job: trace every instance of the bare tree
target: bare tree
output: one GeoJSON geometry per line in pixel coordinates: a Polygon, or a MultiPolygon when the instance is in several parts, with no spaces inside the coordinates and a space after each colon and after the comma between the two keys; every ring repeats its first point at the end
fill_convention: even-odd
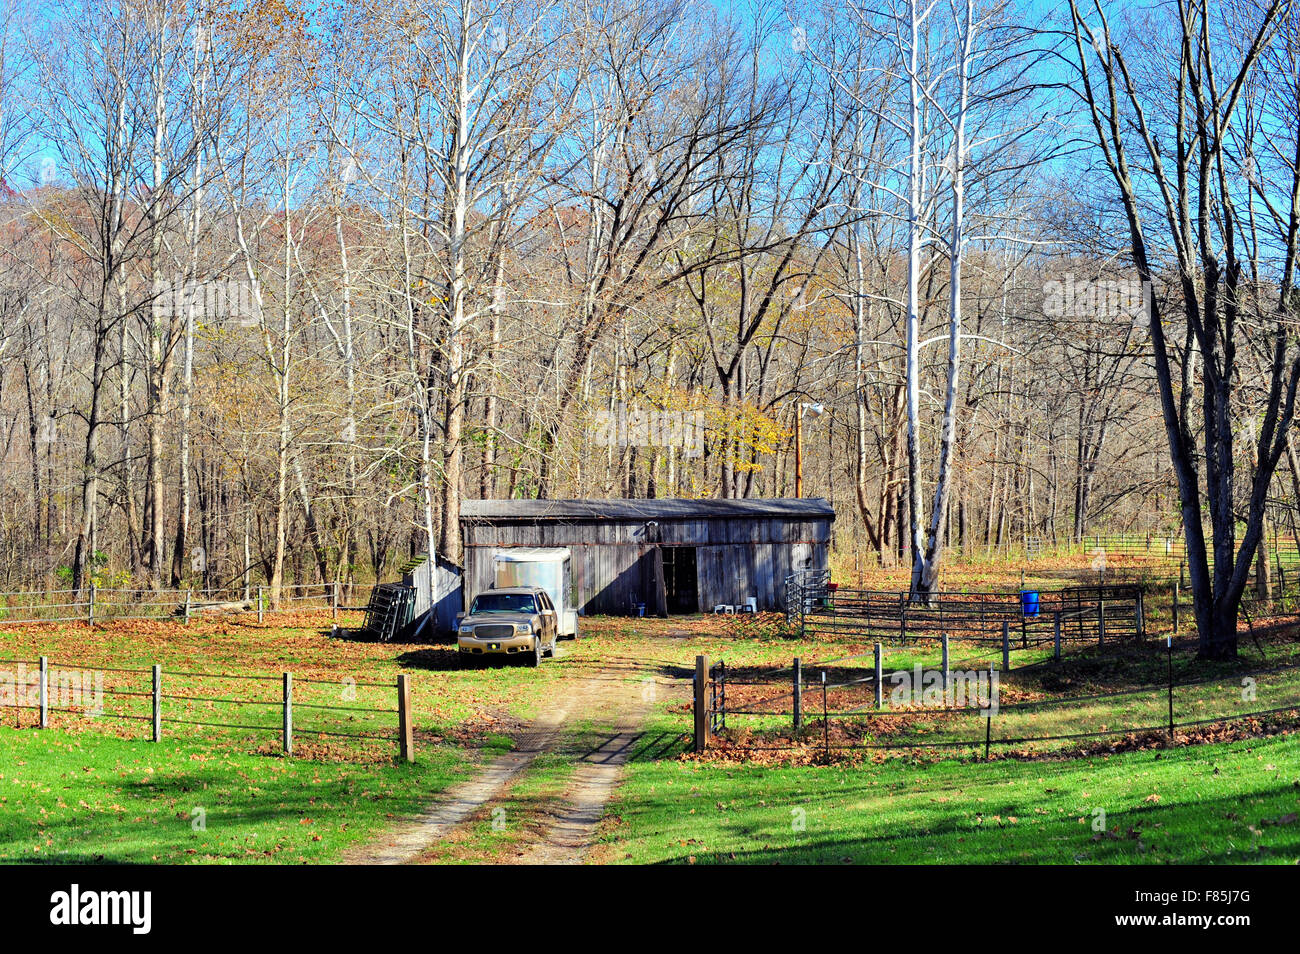
{"type": "MultiPolygon", "coordinates": [[[[1117,34],[1108,11],[1096,0],[1087,13],[1073,0],[1070,9],[1080,94],[1128,227],[1131,260],[1148,294],[1146,312],[1167,441],[1179,488],[1190,578],[1202,657],[1222,658],[1236,655],[1239,606],[1260,537],[1269,485],[1287,441],[1300,375],[1300,352],[1293,339],[1296,236],[1294,212],[1283,221],[1270,246],[1281,259],[1274,307],[1261,309],[1244,278],[1249,246],[1237,208],[1245,190],[1238,174],[1243,158],[1233,140],[1242,98],[1265,50],[1274,42],[1291,4],[1278,0],[1262,8],[1230,6],[1222,11],[1179,1],[1171,35],[1144,49],[1117,34]],[[1243,386],[1237,351],[1252,334],[1270,342],[1260,392],[1243,386]],[[1260,416],[1250,462],[1243,468],[1236,457],[1234,426],[1242,413],[1260,416]],[[1234,489],[1240,469],[1246,483],[1244,530],[1239,548],[1234,489]],[[1203,443],[1204,486],[1196,442],[1198,429],[1203,443]],[[1202,519],[1208,509],[1213,564],[1202,519]],[[1181,342],[1175,331],[1175,314],[1186,326],[1181,342]],[[1166,278],[1171,288],[1168,303],[1161,291],[1166,278]],[[1162,79],[1173,77],[1173,95],[1162,79]]],[[[1298,173],[1294,169],[1287,190],[1294,210],[1298,173]]]]}

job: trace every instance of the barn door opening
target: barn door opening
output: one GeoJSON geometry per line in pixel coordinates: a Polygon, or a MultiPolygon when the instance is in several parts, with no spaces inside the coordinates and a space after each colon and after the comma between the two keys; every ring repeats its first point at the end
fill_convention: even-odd
{"type": "Polygon", "coordinates": [[[700,613],[698,589],[697,554],[695,547],[677,546],[662,547],[664,579],[668,613],[674,615],[700,613]]]}

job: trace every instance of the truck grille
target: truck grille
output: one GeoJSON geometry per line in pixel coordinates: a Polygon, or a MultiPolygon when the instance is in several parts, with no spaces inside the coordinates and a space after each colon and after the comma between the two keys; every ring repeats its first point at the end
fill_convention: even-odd
{"type": "Polygon", "coordinates": [[[515,631],[514,626],[507,624],[487,624],[474,627],[474,637],[479,638],[496,639],[513,637],[515,631]]]}

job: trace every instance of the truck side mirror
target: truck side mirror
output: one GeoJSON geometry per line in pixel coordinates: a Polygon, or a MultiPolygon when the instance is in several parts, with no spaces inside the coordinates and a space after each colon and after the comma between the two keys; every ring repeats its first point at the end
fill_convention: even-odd
{"type": "Polygon", "coordinates": [[[462,610],[461,612],[457,612],[455,617],[458,622],[464,619],[466,615],[462,610]]]}

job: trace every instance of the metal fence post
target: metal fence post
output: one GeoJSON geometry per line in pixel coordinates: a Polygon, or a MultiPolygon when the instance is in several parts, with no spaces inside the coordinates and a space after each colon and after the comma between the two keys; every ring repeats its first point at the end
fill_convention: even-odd
{"type": "Polygon", "coordinates": [[[993,706],[995,687],[994,672],[992,664],[990,662],[989,673],[989,689],[990,693],[989,706],[986,710],[986,729],[985,752],[985,762],[989,759],[990,755],[991,737],[991,722],[994,712],[993,706]]]}
{"type": "Polygon", "coordinates": [[[189,624],[191,620],[192,600],[192,588],[186,591],[184,610],[184,620],[186,624],[189,624]]]}
{"type": "Polygon", "coordinates": [[[1167,637],[1168,675],[1168,705],[1169,737],[1172,742],[1174,736],[1173,682],[1172,657],[1172,637],[1167,637]]]}
{"type": "Polygon", "coordinates": [[[1106,616],[1105,611],[1105,599],[1099,596],[1099,600],[1097,609],[1098,615],[1098,647],[1104,646],[1106,616]]]}
{"type": "Polygon", "coordinates": [[[802,728],[802,666],[800,657],[794,657],[793,662],[793,727],[796,731],[802,728]]]}
{"type": "Polygon", "coordinates": [[[875,705],[878,710],[883,707],[883,682],[882,659],[882,644],[874,643],[874,687],[875,705]]]}
{"type": "Polygon", "coordinates": [[[162,734],[161,684],[161,664],[155,664],[152,668],[152,742],[160,742],[162,734]]]}
{"type": "Polygon", "coordinates": [[[1059,610],[1054,612],[1054,660],[1059,662],[1061,658],[1062,618],[1062,614],[1059,610]]]}
{"type": "Polygon", "coordinates": [[[283,675],[283,723],[282,732],[283,748],[285,755],[291,756],[293,752],[292,690],[292,674],[286,671],[283,675]]]}
{"type": "Polygon", "coordinates": [[[1176,581],[1173,585],[1172,608],[1172,614],[1173,630],[1176,634],[1179,630],[1179,616],[1180,584],[1176,581]]]}
{"type": "Polygon", "coordinates": [[[257,591],[257,610],[258,622],[262,623],[264,619],[263,588],[260,584],[257,591]]]}
{"type": "Polygon", "coordinates": [[[97,585],[92,581],[89,586],[88,607],[88,623],[92,628],[94,625],[96,599],[97,591],[97,585]]]}
{"type": "Polygon", "coordinates": [[[823,720],[823,744],[824,754],[829,760],[829,739],[828,735],[829,721],[828,711],[827,692],[826,671],[822,670],[821,674],[822,696],[823,720]]]}
{"type": "Polygon", "coordinates": [[[397,681],[399,725],[399,743],[401,759],[407,762],[414,762],[413,726],[412,719],[409,678],[408,674],[398,674],[397,681]]]}
{"type": "Polygon", "coordinates": [[[950,681],[950,669],[949,636],[945,631],[941,636],[942,660],[942,687],[946,695],[948,690],[950,681]]]}
{"type": "Polygon", "coordinates": [[[1005,620],[1002,623],[1002,667],[1003,671],[1010,671],[1010,650],[1009,627],[1009,622],[1005,620]]]}
{"type": "Polygon", "coordinates": [[[332,619],[337,622],[339,609],[339,582],[335,581],[332,588],[331,599],[332,619]]]}
{"type": "Polygon", "coordinates": [[[709,664],[708,657],[704,655],[697,655],[694,677],[694,750],[698,753],[704,752],[707,747],[709,728],[706,691],[709,674],[709,664]]]}
{"type": "Polygon", "coordinates": [[[717,701],[714,707],[715,722],[711,727],[711,732],[726,731],[726,686],[727,682],[725,660],[720,660],[718,666],[718,678],[713,682],[717,701]]]}
{"type": "Polygon", "coordinates": [[[48,660],[47,656],[40,656],[39,661],[39,727],[43,729],[48,727],[48,660]]]}

